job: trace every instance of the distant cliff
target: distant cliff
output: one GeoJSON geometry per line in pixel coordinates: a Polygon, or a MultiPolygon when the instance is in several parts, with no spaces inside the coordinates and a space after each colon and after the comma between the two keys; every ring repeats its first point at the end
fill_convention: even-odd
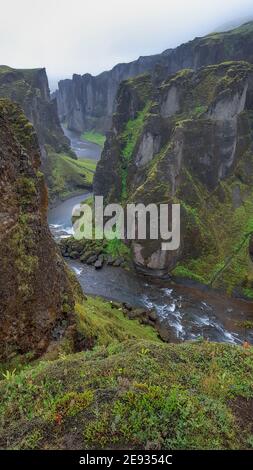
{"type": "Polygon", "coordinates": [[[32,125],[27,120],[19,107],[8,100],[0,99],[0,258],[1,262],[0,275],[0,358],[7,358],[18,353],[34,352],[36,356],[42,354],[50,344],[55,342],[63,337],[72,323],[74,304],[69,278],[64,263],[52,238],[47,223],[47,192],[42,174],[39,169],[40,165],[40,153],[36,135],[32,125]]]}
{"type": "Polygon", "coordinates": [[[71,151],[69,139],[65,136],[60,123],[57,110],[57,103],[55,99],[51,100],[49,89],[47,75],[45,69],[18,70],[5,66],[0,66],[0,97],[7,98],[19,104],[22,108],[26,116],[33,125],[38,138],[42,160],[42,169],[44,173],[49,191],[50,205],[69,196],[82,192],[91,187],[91,183],[88,181],[89,175],[77,164],[72,164],[72,158],[76,159],[75,154],[71,151]]]}
{"type": "Polygon", "coordinates": [[[54,95],[57,100],[60,120],[65,122],[69,129],[80,132],[85,130],[94,129],[104,132],[111,128],[112,116],[115,111],[115,99],[119,84],[123,80],[148,72],[155,76],[162,73],[165,77],[184,68],[198,69],[202,66],[218,63],[227,60],[246,60],[253,63],[253,21],[231,31],[223,33],[214,33],[202,38],[197,38],[174,49],[169,49],[160,54],[141,57],[137,60],[126,64],[118,64],[114,68],[95,77],[89,74],[81,75],[73,75],[72,79],[59,81],[59,88],[54,95]]]}
{"type": "Polygon", "coordinates": [[[34,69],[20,70],[11,68],[7,66],[0,66],[0,98],[9,98],[11,101],[16,102],[21,106],[27,118],[33,125],[37,134],[41,150],[42,158],[46,160],[46,151],[45,146],[49,145],[57,152],[63,151],[68,152],[70,151],[68,139],[64,135],[59,120],[56,101],[50,99],[50,94],[47,76],[45,69],[34,69]]]}

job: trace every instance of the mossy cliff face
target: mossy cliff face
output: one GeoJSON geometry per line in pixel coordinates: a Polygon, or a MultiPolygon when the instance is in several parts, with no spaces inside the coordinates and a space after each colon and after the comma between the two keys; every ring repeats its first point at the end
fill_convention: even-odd
{"type": "Polygon", "coordinates": [[[181,203],[181,247],[176,251],[161,252],[160,240],[133,243],[134,260],[140,269],[155,275],[168,272],[226,289],[230,292],[238,291],[245,296],[251,296],[252,291],[253,269],[249,246],[249,241],[253,228],[252,182],[253,178],[252,124],[253,106],[253,67],[245,62],[228,62],[200,69],[196,72],[186,69],[162,82],[160,86],[152,85],[151,80],[146,76],[123,83],[119,91],[117,112],[114,118],[112,130],[97,168],[94,184],[96,194],[102,194],[110,201],[142,203],[181,203]]]}
{"type": "Polygon", "coordinates": [[[68,128],[80,132],[89,129],[96,129],[103,132],[110,130],[113,114],[116,109],[115,99],[120,83],[124,80],[146,73],[151,73],[154,77],[161,76],[165,77],[184,68],[197,69],[204,66],[222,62],[226,60],[246,60],[253,63],[253,21],[228,32],[211,34],[202,38],[197,38],[174,49],[169,49],[160,54],[141,57],[137,60],[126,64],[118,64],[111,70],[94,77],[88,73],[82,76],[74,74],[72,79],[63,80],[59,82],[59,88],[55,95],[57,100],[60,119],[66,123],[68,128]]]}
{"type": "Polygon", "coordinates": [[[9,99],[19,104],[22,108],[27,118],[33,125],[37,134],[39,143],[42,151],[42,157],[45,156],[45,145],[49,145],[57,152],[63,151],[68,152],[70,149],[68,140],[64,135],[60,125],[57,110],[56,100],[50,100],[50,95],[47,76],[45,69],[18,70],[5,66],[0,66],[0,97],[9,99]]]}
{"type": "MultiPolygon", "coordinates": [[[[62,161],[62,155],[76,158],[70,148],[70,142],[64,135],[58,116],[56,100],[51,100],[46,71],[45,69],[31,69],[23,70],[15,69],[5,66],[0,66],[0,98],[7,98],[19,104],[23,110],[27,118],[33,125],[37,135],[42,159],[42,169],[45,175],[47,184],[49,189],[50,202],[54,202],[61,197],[61,191],[55,186],[53,176],[52,161],[59,160],[59,166],[62,161]]],[[[73,193],[80,189],[75,182],[75,174],[73,180],[73,193]]],[[[66,179],[63,174],[63,185],[66,179]]]]}
{"type": "Polygon", "coordinates": [[[50,343],[60,339],[68,329],[72,321],[73,301],[71,289],[66,269],[49,231],[47,223],[47,193],[43,176],[39,169],[40,163],[40,155],[36,135],[31,124],[27,121],[20,108],[8,101],[0,99],[0,189],[1,193],[0,204],[0,257],[1,261],[0,282],[0,357],[6,358],[16,353],[24,353],[31,350],[38,355],[45,351],[50,343]]]}

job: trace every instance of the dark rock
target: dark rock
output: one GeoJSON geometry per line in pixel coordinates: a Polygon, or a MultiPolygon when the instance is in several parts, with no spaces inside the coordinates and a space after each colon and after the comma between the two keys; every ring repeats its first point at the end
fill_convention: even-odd
{"type": "Polygon", "coordinates": [[[1,78],[0,89],[0,98],[8,98],[18,103],[21,107],[27,118],[33,125],[37,135],[41,152],[42,160],[42,167],[44,171],[47,182],[51,187],[52,179],[50,165],[48,165],[47,156],[48,153],[47,146],[49,146],[56,152],[63,152],[68,154],[73,157],[74,155],[70,148],[70,140],[65,136],[61,127],[57,111],[57,104],[55,99],[51,101],[50,93],[46,71],[44,68],[38,69],[26,70],[14,69],[10,67],[0,67],[1,78]]]}
{"type": "Polygon", "coordinates": [[[94,267],[97,269],[101,269],[103,266],[103,258],[101,259],[96,259],[98,260],[94,263],[94,267]]]}
{"type": "MultiPolygon", "coordinates": [[[[181,45],[174,49],[169,49],[160,54],[149,56],[143,56],[133,62],[116,65],[112,70],[104,72],[97,76],[93,76],[89,74],[81,75],[74,74],[72,79],[60,80],[58,89],[54,95],[57,100],[59,113],[61,121],[67,122],[68,128],[80,132],[94,128],[100,131],[109,131],[111,127],[113,114],[116,110],[115,98],[120,84],[125,80],[147,73],[152,74],[153,81],[157,84],[161,83],[168,76],[180,70],[188,68],[197,69],[203,66],[234,60],[245,60],[253,63],[253,27],[246,25],[244,31],[242,26],[232,34],[230,32],[226,33],[216,34],[214,39],[212,35],[202,38],[198,38],[181,45]]],[[[157,112],[154,104],[152,112],[157,112]]]]}
{"type": "MultiPolygon", "coordinates": [[[[117,97],[117,105],[113,120],[113,131],[109,134],[97,168],[94,183],[94,193],[103,196],[109,203],[122,201],[122,169],[126,176],[124,200],[133,202],[131,198],[136,195],[135,203],[145,204],[165,202],[169,205],[168,223],[171,219],[171,204],[176,203],[181,207],[180,224],[181,228],[180,243],[172,250],[162,250],[162,239],[134,240],[131,245],[135,267],[144,274],[156,277],[167,277],[171,274],[211,283],[235,293],[235,282],[241,285],[244,280],[250,278],[250,249],[243,257],[244,269],[240,270],[235,259],[229,266],[233,275],[217,275],[217,265],[221,264],[220,227],[222,219],[227,221],[222,227],[224,235],[222,254],[225,265],[235,251],[235,238],[231,235],[236,222],[234,206],[239,204],[243,222],[237,232],[238,239],[243,240],[248,229],[247,225],[252,209],[253,166],[251,146],[252,140],[251,135],[253,104],[253,64],[238,61],[220,63],[196,70],[183,70],[173,76],[168,75],[161,87],[148,76],[141,76],[121,83],[117,97]],[[122,167],[122,152],[125,147],[121,137],[127,130],[129,120],[135,120],[139,116],[136,122],[139,137],[132,152],[130,162],[122,167]],[[240,188],[240,199],[237,193],[235,198],[235,187],[240,188]],[[157,105],[149,107],[152,100],[157,105]],[[156,162],[154,172],[154,158],[156,162]]],[[[212,39],[205,38],[201,43],[210,42],[204,49],[214,60],[212,39]]],[[[245,56],[253,58],[253,54],[244,43],[245,56]]],[[[253,22],[250,28],[249,38],[253,43],[253,22]]],[[[122,266],[121,259],[117,258],[112,266],[122,266]]],[[[238,39],[242,39],[243,33],[238,32],[238,39]]],[[[252,289],[252,281],[248,288],[252,289]]]]}
{"type": "Polygon", "coordinates": [[[122,309],[122,304],[118,302],[112,301],[110,302],[112,309],[122,309]]]}
{"type": "Polygon", "coordinates": [[[19,107],[7,100],[0,100],[0,212],[4,217],[0,224],[0,257],[1,261],[0,278],[0,358],[7,359],[12,353],[21,354],[32,352],[36,356],[43,354],[51,344],[60,339],[74,326],[74,301],[72,287],[71,276],[68,272],[57,247],[50,233],[47,221],[47,190],[43,176],[39,173],[40,165],[40,154],[36,135],[32,126],[27,120],[19,107]]]}
{"type": "Polygon", "coordinates": [[[156,322],[158,320],[158,316],[155,310],[152,310],[148,312],[148,316],[149,320],[153,321],[151,322],[156,322]]]}
{"type": "Polygon", "coordinates": [[[133,310],[133,308],[130,304],[124,303],[123,304],[123,308],[128,311],[129,311],[129,312],[133,310]]]}
{"type": "Polygon", "coordinates": [[[122,258],[118,258],[113,262],[113,266],[116,267],[120,267],[124,261],[122,258]]]}
{"type": "Polygon", "coordinates": [[[108,256],[107,257],[107,263],[108,265],[112,265],[114,263],[115,259],[110,255],[108,256]]]}
{"type": "Polygon", "coordinates": [[[85,252],[81,255],[80,260],[81,262],[86,263],[88,259],[92,257],[93,255],[94,257],[94,253],[90,252],[92,251],[88,251],[86,252],[85,252]]]}
{"type": "Polygon", "coordinates": [[[86,261],[87,264],[90,265],[96,262],[98,257],[97,256],[95,253],[94,255],[90,256],[86,261]]]}
{"type": "Polygon", "coordinates": [[[72,251],[69,253],[69,257],[73,259],[78,259],[79,257],[79,253],[76,251],[72,251]]]}

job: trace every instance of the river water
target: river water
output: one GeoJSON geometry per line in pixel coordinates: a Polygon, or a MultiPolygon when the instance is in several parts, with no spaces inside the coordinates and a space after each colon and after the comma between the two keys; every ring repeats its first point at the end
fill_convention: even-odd
{"type": "Polygon", "coordinates": [[[88,158],[94,160],[99,160],[101,155],[101,147],[98,145],[90,142],[86,140],[81,139],[80,137],[81,136],[76,133],[65,128],[63,128],[64,133],[69,139],[70,140],[72,149],[76,154],[79,159],[84,159],[88,158]]]}
{"type": "MultiPolygon", "coordinates": [[[[253,304],[239,299],[233,299],[209,289],[176,285],[169,281],[154,280],[123,269],[110,266],[106,266],[101,270],[95,270],[94,266],[89,266],[73,260],[67,260],[70,267],[75,273],[85,293],[100,296],[110,300],[126,302],[134,306],[143,307],[147,309],[155,309],[159,317],[161,325],[170,332],[170,336],[173,341],[193,340],[202,337],[211,341],[226,342],[237,344],[241,344],[246,340],[253,344],[253,330],[241,328],[241,322],[253,321],[253,304]]],[[[61,203],[49,211],[48,219],[51,230],[56,239],[72,235],[71,216],[73,207],[91,195],[86,192],[84,195],[75,197],[61,203]]],[[[68,131],[68,135],[71,139],[72,148],[76,151],[79,158],[99,158],[101,150],[97,145],[87,142],[82,142],[78,136],[68,131]]]]}

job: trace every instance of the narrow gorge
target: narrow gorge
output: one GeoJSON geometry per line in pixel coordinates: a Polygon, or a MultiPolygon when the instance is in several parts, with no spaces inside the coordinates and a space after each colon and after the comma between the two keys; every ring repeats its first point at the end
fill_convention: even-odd
{"type": "MultiPolygon", "coordinates": [[[[253,450],[253,153],[253,24],[253,20],[229,31],[209,34],[152,56],[142,56],[136,61],[118,64],[111,70],[95,76],[87,73],[60,81],[57,89],[51,96],[45,68],[21,69],[0,65],[0,437],[0,449],[4,451],[43,450],[40,454],[26,453],[32,459],[58,456],[57,465],[61,464],[60,450],[85,452],[86,457],[99,451],[147,454],[180,451],[253,450]],[[90,239],[74,237],[74,222],[80,223],[83,232],[81,205],[85,203],[93,217],[95,196],[103,196],[105,204],[119,204],[124,215],[128,204],[161,205],[180,204],[181,241],[178,249],[162,250],[162,237],[128,237],[126,231],[121,236],[94,238],[95,230],[92,225],[90,239]]],[[[68,38],[68,31],[60,20],[64,9],[62,4],[57,21],[68,38]]],[[[54,30],[54,36],[62,48],[61,53],[71,60],[54,30]]],[[[16,453],[21,463],[25,453],[16,453]]]]}

